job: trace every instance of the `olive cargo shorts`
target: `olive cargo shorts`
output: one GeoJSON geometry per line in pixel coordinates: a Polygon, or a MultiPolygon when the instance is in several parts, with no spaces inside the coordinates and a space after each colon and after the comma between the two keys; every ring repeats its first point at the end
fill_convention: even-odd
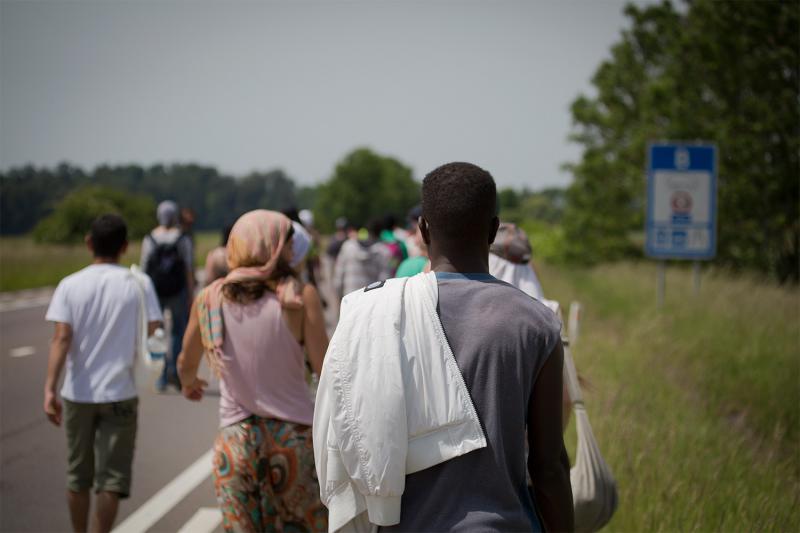
{"type": "Polygon", "coordinates": [[[118,493],[120,498],[128,497],[130,490],[132,464],[137,426],[138,397],[126,400],[106,403],[78,403],[63,399],[65,425],[68,449],[67,488],[71,491],[77,492],[89,489],[93,484],[95,492],[111,492],[118,493]]]}

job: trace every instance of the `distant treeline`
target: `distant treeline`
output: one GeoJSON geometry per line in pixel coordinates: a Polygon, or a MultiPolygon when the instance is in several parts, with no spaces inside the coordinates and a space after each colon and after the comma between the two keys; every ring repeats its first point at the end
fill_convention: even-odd
{"type": "MultiPolygon", "coordinates": [[[[154,165],[146,168],[138,165],[100,166],[89,172],[65,162],[52,169],[29,166],[11,169],[0,174],[0,233],[4,235],[22,234],[31,231],[38,222],[53,212],[56,205],[70,192],[81,188],[97,186],[112,188],[153,198],[157,202],[168,198],[196,211],[196,229],[217,229],[234,221],[239,214],[257,208],[282,209],[313,204],[314,187],[299,187],[281,170],[252,173],[240,178],[224,175],[212,167],[192,164],[154,165]]],[[[155,224],[155,212],[151,218],[155,224]]]]}

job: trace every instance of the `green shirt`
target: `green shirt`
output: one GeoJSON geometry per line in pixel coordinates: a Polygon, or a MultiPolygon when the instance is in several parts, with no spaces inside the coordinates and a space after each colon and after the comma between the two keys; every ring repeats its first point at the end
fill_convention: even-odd
{"type": "Polygon", "coordinates": [[[410,277],[422,272],[423,272],[429,260],[426,256],[416,256],[414,257],[410,257],[401,262],[397,269],[395,277],[410,277]]]}

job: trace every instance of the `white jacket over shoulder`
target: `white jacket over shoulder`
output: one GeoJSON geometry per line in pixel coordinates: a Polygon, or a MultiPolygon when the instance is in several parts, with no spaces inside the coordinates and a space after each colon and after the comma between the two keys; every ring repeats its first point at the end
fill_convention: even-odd
{"type": "Polygon", "coordinates": [[[329,531],[360,531],[398,523],[406,475],[486,446],[486,440],[470,396],[446,339],[436,311],[438,288],[434,273],[377,283],[349,294],[343,299],[340,320],[327,351],[317,394],[313,432],[315,459],[323,503],[329,508],[329,531]]]}

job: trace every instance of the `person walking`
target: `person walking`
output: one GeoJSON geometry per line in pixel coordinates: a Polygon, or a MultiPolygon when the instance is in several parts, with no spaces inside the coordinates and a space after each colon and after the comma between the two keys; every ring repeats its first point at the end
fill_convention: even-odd
{"type": "Polygon", "coordinates": [[[387,244],[381,241],[380,236],[384,226],[380,219],[375,219],[368,224],[368,238],[361,240],[354,235],[346,240],[341,247],[335,263],[333,282],[334,289],[340,299],[345,295],[353,291],[364,287],[372,282],[392,277],[394,270],[391,264],[393,258],[387,244]]]}
{"type": "Polygon", "coordinates": [[[377,525],[387,532],[449,531],[570,531],[575,527],[568,461],[562,435],[562,350],[559,320],[549,309],[516,288],[489,275],[488,251],[498,229],[496,184],[489,172],[469,163],[450,163],[433,170],[423,179],[420,230],[430,256],[432,272],[375,283],[344,298],[341,317],[327,353],[319,385],[314,421],[315,457],[325,502],[336,527],[377,525]],[[533,479],[534,491],[527,491],[526,472],[533,479]],[[530,454],[526,462],[526,432],[530,454]]]}
{"type": "Polygon", "coordinates": [[[162,310],[169,310],[171,315],[171,350],[167,355],[162,373],[155,385],[157,391],[163,392],[168,385],[173,385],[179,392],[181,387],[176,368],[176,360],[179,353],[187,321],[191,298],[194,292],[193,247],[191,239],[184,234],[179,224],[178,206],[172,200],[161,201],[157,208],[158,225],[142,240],[140,265],[142,269],[153,280],[162,310]]]}
{"type": "Polygon", "coordinates": [[[198,377],[198,370],[204,350],[214,372],[220,377],[220,429],[214,445],[214,476],[216,493],[226,531],[327,531],[327,512],[320,500],[318,483],[314,467],[311,428],[314,406],[305,377],[304,348],[313,371],[319,375],[328,342],[320,299],[312,284],[301,284],[291,265],[293,253],[292,221],[280,213],[257,209],[240,217],[232,228],[227,245],[229,274],[203,289],[194,302],[178,363],[184,397],[199,402],[207,383],[198,377]]]}
{"type": "Polygon", "coordinates": [[[416,207],[409,213],[409,219],[416,214],[416,221],[409,232],[409,236],[405,242],[409,250],[413,250],[414,254],[405,259],[397,268],[396,277],[409,277],[425,271],[429,266],[430,262],[428,257],[427,248],[422,238],[419,228],[419,218],[421,215],[421,208],[416,207]]]}
{"type": "Polygon", "coordinates": [[[221,233],[221,244],[208,252],[205,263],[204,270],[204,285],[208,285],[217,279],[225,277],[228,272],[226,249],[228,238],[232,227],[229,223],[223,229],[221,233]]]}
{"type": "Polygon", "coordinates": [[[53,322],[55,327],[50,349],[44,396],[44,410],[49,421],[56,426],[64,425],[67,439],[67,498],[73,531],[87,532],[91,500],[89,490],[93,487],[96,494],[92,531],[109,532],[116,517],[119,499],[130,495],[132,463],[137,426],[138,401],[134,375],[140,311],[146,313],[150,335],[161,325],[162,315],[154,288],[149,280],[143,285],[145,309],[141,309],[139,284],[129,270],[118,263],[127,248],[127,228],[123,218],[107,213],[93,221],[86,243],[94,258],[91,265],[63,279],[57,286],[46,314],[46,320],[53,322]],[[56,391],[62,370],[66,365],[66,375],[59,395],[56,391]]]}
{"type": "Polygon", "coordinates": [[[490,247],[489,260],[489,271],[493,276],[518,288],[530,296],[540,301],[544,301],[544,294],[540,283],[532,264],[532,248],[527,235],[521,228],[512,223],[500,223],[496,238],[490,247]]]}

